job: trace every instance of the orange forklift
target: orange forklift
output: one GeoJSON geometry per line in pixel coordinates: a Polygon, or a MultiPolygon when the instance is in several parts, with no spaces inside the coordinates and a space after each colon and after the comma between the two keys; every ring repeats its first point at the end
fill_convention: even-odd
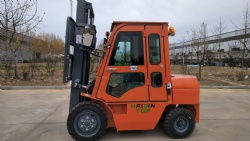
{"type": "Polygon", "coordinates": [[[71,81],[71,87],[69,111],[67,122],[67,128],[70,135],[76,140],[86,141],[95,140],[102,136],[107,128],[115,127],[117,131],[142,130],[154,130],[158,123],[163,125],[166,133],[173,138],[183,138],[187,137],[193,132],[196,122],[199,122],[199,85],[195,76],[181,75],[170,75],[169,36],[176,34],[174,28],[170,27],[167,22],[128,22],[116,21],[112,23],[110,32],[107,32],[104,40],[105,52],[95,48],[96,44],[96,29],[94,23],[94,12],[91,3],[82,0],[78,0],[76,22],[69,16],[67,20],[65,48],[63,83],[71,81]],[[89,81],[90,58],[91,54],[101,58],[94,80],[89,81]]]}

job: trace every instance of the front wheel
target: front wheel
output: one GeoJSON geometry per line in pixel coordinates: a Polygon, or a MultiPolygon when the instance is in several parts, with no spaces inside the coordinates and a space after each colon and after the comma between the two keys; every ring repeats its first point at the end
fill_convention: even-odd
{"type": "Polygon", "coordinates": [[[71,136],[76,140],[80,140],[79,141],[83,140],[90,141],[98,139],[101,135],[103,135],[107,127],[107,115],[103,108],[98,104],[91,102],[84,102],[79,104],[75,107],[73,109],[70,113],[68,117],[67,124],[68,131],[71,136]]]}
{"type": "Polygon", "coordinates": [[[164,122],[164,127],[166,132],[170,137],[175,138],[184,138],[189,136],[193,131],[195,126],[195,122],[193,114],[188,110],[184,108],[177,108],[170,110],[165,117],[164,122]]]}

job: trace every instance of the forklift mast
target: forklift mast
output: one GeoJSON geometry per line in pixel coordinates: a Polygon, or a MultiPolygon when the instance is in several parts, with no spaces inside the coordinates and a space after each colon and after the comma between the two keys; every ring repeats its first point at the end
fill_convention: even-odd
{"type": "Polygon", "coordinates": [[[67,18],[66,32],[65,43],[64,69],[63,78],[63,83],[71,82],[70,103],[69,108],[70,112],[74,106],[78,104],[81,100],[80,92],[86,92],[86,86],[88,83],[89,78],[90,60],[90,53],[95,49],[96,41],[96,29],[94,23],[94,13],[92,3],[87,2],[84,0],[78,0],[77,7],[76,18],[76,22],[70,17],[67,18]],[[74,51],[72,53],[72,47],[74,51]]]}

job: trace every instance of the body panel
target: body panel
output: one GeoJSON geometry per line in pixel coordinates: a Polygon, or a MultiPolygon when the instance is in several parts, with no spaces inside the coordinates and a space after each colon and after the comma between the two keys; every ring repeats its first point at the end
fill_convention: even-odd
{"type": "MultiPolygon", "coordinates": [[[[134,130],[153,130],[164,112],[167,112],[169,108],[173,108],[177,106],[183,106],[190,110],[194,114],[196,123],[199,121],[199,86],[196,77],[183,75],[170,75],[170,70],[168,34],[168,23],[162,22],[114,22],[112,25],[111,32],[112,32],[107,44],[106,53],[101,62],[96,74],[96,80],[93,91],[91,95],[84,93],[80,95],[87,97],[103,106],[107,112],[108,118],[108,127],[116,127],[117,131],[134,130]],[[111,63],[112,53],[113,50],[118,49],[115,45],[121,32],[141,32],[142,36],[143,54],[143,65],[115,65],[111,63]],[[118,74],[121,73],[144,73],[144,84],[136,87],[129,89],[119,96],[113,95],[109,93],[110,88],[110,80],[113,74],[118,74]],[[151,56],[152,47],[155,45],[159,47],[158,55],[161,56],[155,59],[161,60],[157,63],[153,63],[151,56]],[[153,78],[160,79],[162,80],[162,85],[157,86],[153,85],[153,78]],[[160,38],[152,42],[151,35],[155,36],[160,38]],[[153,77],[155,72],[161,73],[161,76],[157,77],[153,77]],[[167,84],[172,85],[167,93],[167,84]]],[[[124,88],[125,86],[125,81],[124,83],[120,83],[111,88],[114,92],[124,88]]]]}

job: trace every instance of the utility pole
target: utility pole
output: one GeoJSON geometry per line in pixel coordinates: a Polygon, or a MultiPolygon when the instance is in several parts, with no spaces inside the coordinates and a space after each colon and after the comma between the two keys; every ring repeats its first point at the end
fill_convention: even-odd
{"type": "Polygon", "coordinates": [[[184,52],[183,55],[183,67],[184,65],[184,61],[185,63],[184,58],[184,52]]]}
{"type": "MultiPolygon", "coordinates": [[[[70,15],[73,20],[73,0],[70,0],[70,15]]],[[[70,54],[73,54],[74,52],[74,48],[71,44],[70,46],[70,54]]]]}
{"type": "Polygon", "coordinates": [[[70,11],[70,15],[73,19],[73,0],[70,0],[70,7],[71,13],[70,11]]]}

